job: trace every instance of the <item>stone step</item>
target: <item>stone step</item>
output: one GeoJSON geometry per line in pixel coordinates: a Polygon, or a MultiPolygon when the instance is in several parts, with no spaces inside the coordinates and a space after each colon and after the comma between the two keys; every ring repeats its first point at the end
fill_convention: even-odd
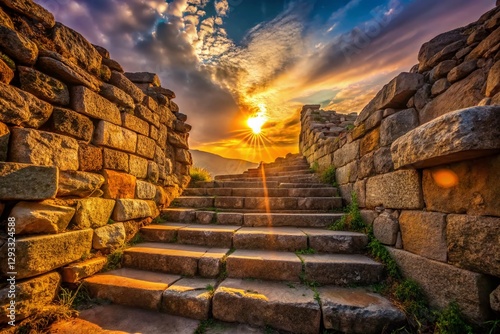
{"type": "Polygon", "coordinates": [[[218,276],[221,272],[223,261],[229,249],[223,249],[177,244],[149,243],[142,243],[124,250],[122,266],[143,270],[155,271],[192,277],[197,276],[208,278],[213,278],[218,276]]]}
{"type": "MultiPolygon", "coordinates": [[[[313,173],[309,175],[282,176],[272,176],[266,177],[267,186],[269,187],[273,182],[282,183],[319,183],[319,177],[313,173]]],[[[241,177],[230,178],[232,179],[223,180],[224,184],[228,183],[246,183],[250,185],[248,187],[259,187],[255,185],[253,186],[249,184],[256,183],[262,184],[264,178],[255,176],[254,177],[250,176],[239,176],[241,177]]],[[[215,182],[222,182],[220,181],[212,181],[215,182]]]]}
{"type": "Polygon", "coordinates": [[[316,334],[320,333],[321,315],[321,308],[312,291],[306,287],[298,284],[292,286],[281,283],[261,281],[253,281],[238,279],[226,279],[219,286],[215,292],[213,300],[213,318],[223,321],[245,323],[262,327],[267,326],[292,333],[316,334]]]}
{"type": "Polygon", "coordinates": [[[335,187],[324,187],[318,188],[269,188],[265,189],[261,188],[189,188],[183,191],[183,196],[221,196],[260,197],[286,197],[334,197],[338,196],[338,191],[335,187]]]}
{"type": "Polygon", "coordinates": [[[202,196],[181,196],[173,201],[172,206],[180,207],[201,208],[241,209],[281,210],[330,210],[337,209],[342,207],[342,199],[339,197],[255,197],[223,196],[218,197],[202,196]]]}
{"type": "Polygon", "coordinates": [[[340,219],[344,214],[328,213],[300,213],[303,211],[296,213],[246,213],[243,217],[243,226],[270,226],[279,227],[283,226],[306,227],[327,227],[340,219]]]}
{"type": "Polygon", "coordinates": [[[314,254],[310,255],[298,255],[304,263],[305,277],[308,281],[323,284],[345,285],[352,284],[361,284],[368,285],[380,282],[383,277],[385,267],[381,264],[363,255],[353,254],[314,254]]]}
{"type": "Polygon", "coordinates": [[[182,278],[177,275],[169,275],[158,273],[127,268],[123,268],[117,270],[95,275],[84,280],[84,283],[92,297],[108,300],[116,304],[154,310],[160,310],[162,297],[163,292],[172,284],[182,278]]]}
{"type": "Polygon", "coordinates": [[[236,278],[249,278],[285,281],[298,281],[303,278],[310,282],[325,284],[345,285],[352,284],[373,284],[381,281],[384,270],[384,266],[363,255],[339,254],[296,255],[295,253],[260,250],[237,250],[226,258],[226,269],[229,277],[236,278]]]}
{"type": "Polygon", "coordinates": [[[362,252],[368,244],[368,236],[362,233],[342,231],[333,231],[315,228],[299,228],[302,232],[306,234],[308,238],[308,248],[314,249],[317,253],[353,254],[362,252]]]}
{"type": "Polygon", "coordinates": [[[334,187],[328,184],[316,182],[311,183],[297,182],[282,182],[284,183],[280,183],[279,187],[282,188],[290,188],[294,189],[309,188],[321,188],[330,187],[334,187]]]}
{"type": "MultiPolygon", "coordinates": [[[[314,173],[310,168],[306,167],[305,169],[289,171],[268,171],[267,168],[264,172],[266,177],[279,176],[306,176],[314,173]]],[[[262,177],[262,171],[248,171],[242,174],[245,176],[248,177],[262,177]]]]}
{"type": "Polygon", "coordinates": [[[197,245],[210,247],[227,248],[231,248],[234,234],[242,227],[240,226],[230,226],[226,225],[222,226],[216,225],[190,225],[177,231],[178,235],[177,242],[182,244],[197,245]]]}
{"type": "Polygon", "coordinates": [[[195,182],[193,186],[196,188],[262,188],[265,186],[268,188],[278,188],[280,183],[275,181],[273,182],[268,180],[265,184],[261,181],[255,180],[250,180],[244,179],[244,181],[201,181],[195,182]]]}

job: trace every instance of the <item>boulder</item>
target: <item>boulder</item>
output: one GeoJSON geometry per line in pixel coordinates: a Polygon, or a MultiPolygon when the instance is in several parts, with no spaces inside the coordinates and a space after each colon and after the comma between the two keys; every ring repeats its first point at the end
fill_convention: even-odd
{"type": "Polygon", "coordinates": [[[125,243],[126,234],[124,226],[122,223],[115,223],[98,228],[94,230],[92,242],[92,247],[97,250],[110,249],[117,248],[121,246],[125,243]]]}
{"type": "Polygon", "coordinates": [[[101,55],[98,52],[82,35],[58,22],[57,22],[52,32],[53,34],[53,40],[57,50],[61,54],[65,57],[76,60],[81,67],[87,71],[98,75],[102,59],[101,55]]]}
{"type": "Polygon", "coordinates": [[[110,54],[108,50],[107,49],[103,47],[98,45],[92,44],[93,46],[101,56],[102,57],[108,59],[110,58],[110,54]]]}
{"type": "Polygon", "coordinates": [[[102,189],[104,193],[104,198],[109,198],[113,199],[124,198],[132,199],[135,197],[136,177],[132,175],[124,173],[117,172],[110,170],[103,170],[103,175],[105,179],[102,189]]]}
{"type": "Polygon", "coordinates": [[[144,97],[144,93],[122,73],[116,71],[112,71],[112,75],[109,83],[119,88],[132,97],[136,103],[142,102],[144,97]]]}
{"type": "Polygon", "coordinates": [[[83,143],[79,143],[80,146],[79,151],[79,162],[80,170],[90,172],[101,171],[103,167],[103,150],[102,148],[83,143]]]}
{"type": "Polygon", "coordinates": [[[137,135],[136,133],[121,127],[105,121],[100,121],[97,126],[95,130],[93,142],[95,145],[108,147],[132,153],[135,153],[137,144],[137,135]]]}
{"type": "Polygon", "coordinates": [[[0,122],[0,162],[3,161],[7,161],[9,142],[10,136],[10,132],[9,127],[5,124],[0,122]]]}
{"type": "Polygon", "coordinates": [[[457,41],[462,40],[466,41],[467,36],[462,35],[463,29],[459,28],[439,35],[434,38],[428,42],[423,44],[420,50],[418,55],[419,65],[419,72],[421,73],[431,69],[429,62],[433,57],[447,46],[457,41]]]}
{"type": "Polygon", "coordinates": [[[375,237],[383,244],[392,246],[396,244],[398,234],[399,230],[399,224],[397,219],[395,219],[390,213],[384,212],[374,219],[373,224],[373,232],[375,237]]]}
{"type": "Polygon", "coordinates": [[[0,48],[9,56],[20,63],[26,65],[34,65],[38,56],[38,49],[36,44],[20,33],[12,29],[2,25],[0,25],[0,48]]]}
{"type": "MultiPolygon", "coordinates": [[[[24,255],[16,257],[16,263],[17,279],[35,276],[45,273],[68,264],[77,260],[90,252],[93,230],[89,230],[75,231],[57,234],[16,238],[16,253],[24,255]]],[[[8,272],[7,267],[7,243],[0,250],[0,257],[2,265],[2,272],[8,272]]]]}
{"type": "Polygon", "coordinates": [[[466,40],[462,39],[449,44],[437,53],[429,60],[425,66],[429,66],[431,68],[435,66],[441,62],[451,58],[460,50],[464,47],[466,46],[466,40]]]}
{"type": "Polygon", "coordinates": [[[401,170],[369,178],[366,185],[366,207],[371,208],[379,206],[383,206],[387,208],[398,209],[420,209],[424,207],[421,184],[421,179],[417,170],[401,170]]]}
{"type": "Polygon", "coordinates": [[[125,72],[124,71],[121,65],[116,61],[112,59],[109,59],[103,58],[102,62],[105,66],[109,67],[112,71],[116,71],[121,73],[125,72]]]}
{"type": "Polygon", "coordinates": [[[417,127],[419,123],[418,117],[417,113],[415,109],[407,109],[398,112],[388,117],[383,120],[380,129],[380,145],[385,146],[389,145],[404,134],[417,127]]]}
{"type": "Polygon", "coordinates": [[[464,315],[470,320],[480,323],[488,319],[490,315],[489,302],[489,295],[493,289],[493,279],[485,275],[461,269],[454,266],[432,260],[401,250],[391,248],[387,248],[390,253],[400,268],[404,276],[413,280],[420,285],[427,297],[431,306],[442,308],[448,307],[451,302],[456,302],[464,315]]]}
{"type": "MultiPolygon", "coordinates": [[[[15,316],[16,324],[20,321],[42,310],[56,298],[59,290],[61,279],[60,275],[56,272],[52,272],[32,279],[21,281],[16,281],[15,316]]],[[[11,300],[9,297],[9,292],[10,286],[7,286],[0,290],[0,324],[4,324],[12,320],[8,316],[11,312],[7,309],[10,305],[11,300]]]]}
{"type": "Polygon", "coordinates": [[[66,85],[62,82],[47,75],[32,68],[21,66],[16,67],[18,69],[21,86],[22,89],[34,95],[39,98],[48,102],[64,106],[69,104],[70,97],[69,96],[69,91],[66,85]]]}
{"type": "Polygon", "coordinates": [[[445,92],[451,85],[449,81],[445,78],[441,78],[443,79],[440,79],[434,83],[431,89],[432,96],[436,96],[445,92]]]}
{"type": "Polygon", "coordinates": [[[100,189],[104,182],[104,177],[98,174],[79,171],[61,171],[59,177],[59,186],[57,194],[58,197],[70,196],[87,197],[92,195],[96,190],[100,189]]]}
{"type": "Polygon", "coordinates": [[[117,106],[111,102],[83,86],[77,86],[72,88],[71,93],[71,105],[74,110],[85,115],[95,118],[110,122],[114,124],[121,125],[121,117],[120,112],[117,106]]]}
{"type": "Polygon", "coordinates": [[[411,166],[418,168],[434,166],[473,158],[491,154],[496,151],[500,150],[500,117],[500,106],[480,106],[454,111],[433,120],[404,135],[393,143],[391,147],[392,158],[396,168],[411,166]]]}
{"type": "Polygon", "coordinates": [[[52,166],[48,167],[44,166],[38,166],[6,162],[0,162],[0,200],[41,200],[55,197],[57,192],[59,175],[58,168],[52,166]]]}
{"type": "Polygon", "coordinates": [[[0,24],[7,27],[11,29],[15,29],[14,25],[9,15],[4,12],[2,8],[0,8],[0,24]]]}
{"type": "Polygon", "coordinates": [[[447,258],[446,229],[446,215],[442,213],[418,211],[403,211],[399,217],[399,221],[404,249],[408,251],[437,261],[446,262],[447,258]]]}
{"type": "Polygon", "coordinates": [[[76,283],[87,277],[91,276],[97,273],[102,270],[107,263],[107,257],[99,257],[91,259],[85,261],[73,264],[67,266],[62,268],[62,281],[68,283],[76,283]]]}
{"type": "Polygon", "coordinates": [[[465,61],[459,65],[455,67],[448,73],[447,78],[450,83],[454,83],[466,77],[477,69],[477,61],[475,60],[468,60],[470,61],[465,61]]]}
{"type": "Polygon", "coordinates": [[[46,102],[39,99],[30,93],[20,90],[16,88],[19,94],[26,103],[28,107],[29,111],[29,119],[22,124],[23,126],[33,128],[38,128],[45,124],[51,115],[53,111],[53,106],[46,102]]]}
{"type": "Polygon", "coordinates": [[[448,74],[456,65],[457,64],[455,60],[445,60],[437,65],[430,73],[431,78],[435,81],[436,81],[447,76],[448,74]]]}
{"type": "Polygon", "coordinates": [[[58,78],[67,84],[82,85],[97,92],[99,88],[99,81],[65,58],[57,55],[50,54],[50,56],[41,56],[38,60],[37,65],[42,71],[58,78]]]}
{"type": "Polygon", "coordinates": [[[53,130],[58,133],[75,137],[76,138],[88,142],[91,140],[94,129],[93,122],[89,118],[71,110],[62,108],[54,108],[50,121],[50,125],[53,130]]]}
{"type": "Polygon", "coordinates": [[[153,86],[160,87],[161,85],[160,80],[157,74],[153,73],[145,72],[139,72],[133,73],[127,72],[123,74],[128,78],[128,79],[134,83],[149,83],[153,85],[153,86]]]}
{"type": "Polygon", "coordinates": [[[144,218],[153,216],[153,213],[151,209],[151,205],[147,201],[143,200],[127,199],[117,199],[115,207],[112,215],[112,219],[116,221],[126,221],[140,218],[144,218]]]}
{"type": "Polygon", "coordinates": [[[488,217],[450,214],[447,218],[446,236],[448,244],[448,261],[462,268],[498,277],[500,276],[500,264],[498,260],[498,254],[500,254],[500,218],[496,217],[488,217]]]}
{"type": "Polygon", "coordinates": [[[392,108],[398,109],[405,108],[408,101],[424,83],[424,76],[417,73],[407,73],[403,72],[384,86],[370,103],[362,110],[357,119],[355,125],[359,124],[370,116],[374,112],[381,109],[392,108]]]}
{"type": "Polygon", "coordinates": [[[55,27],[55,20],[53,14],[48,11],[43,7],[36,3],[31,0],[1,0],[0,3],[19,13],[37,21],[41,23],[44,27],[49,29],[55,27]]]}
{"type": "Polygon", "coordinates": [[[76,207],[76,211],[72,221],[73,226],[78,229],[86,229],[90,228],[94,229],[105,226],[107,224],[112,213],[115,205],[115,201],[111,199],[93,198],[87,198],[79,201],[76,207]]]}
{"type": "Polygon", "coordinates": [[[471,52],[466,58],[466,60],[478,59],[481,58],[486,58],[498,50],[498,48],[500,41],[500,27],[499,27],[487,37],[482,40],[471,52]]]}
{"type": "Polygon", "coordinates": [[[13,128],[11,133],[10,146],[10,160],[16,162],[50,166],[55,166],[63,170],[77,170],[79,166],[78,157],[78,152],[79,146],[75,139],[65,136],[48,132],[40,131],[32,129],[18,128],[13,128]]]}
{"type": "Polygon", "coordinates": [[[486,96],[491,97],[495,95],[500,92],[500,61],[497,61],[490,70],[488,75],[486,89],[486,96]]]}
{"type": "Polygon", "coordinates": [[[75,212],[74,208],[48,204],[41,202],[19,202],[14,207],[8,216],[16,218],[16,234],[20,235],[27,234],[54,234],[62,232],[66,229],[75,212]]]}
{"type": "Polygon", "coordinates": [[[1,58],[0,61],[0,82],[8,85],[12,80],[14,77],[14,72],[1,58]]]}

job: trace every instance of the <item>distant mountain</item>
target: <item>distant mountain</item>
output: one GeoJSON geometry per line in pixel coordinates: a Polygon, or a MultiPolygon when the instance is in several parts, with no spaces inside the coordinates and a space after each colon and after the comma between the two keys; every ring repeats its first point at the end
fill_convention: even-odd
{"type": "Polygon", "coordinates": [[[219,155],[197,150],[190,150],[193,158],[193,162],[194,166],[200,167],[204,168],[210,172],[212,176],[220,175],[235,174],[240,174],[250,168],[254,168],[258,167],[258,164],[243,160],[225,158],[219,155]]]}

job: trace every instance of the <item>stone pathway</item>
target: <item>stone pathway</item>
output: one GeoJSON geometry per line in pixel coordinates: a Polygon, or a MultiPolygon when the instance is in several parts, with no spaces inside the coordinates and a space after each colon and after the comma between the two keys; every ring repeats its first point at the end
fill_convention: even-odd
{"type": "MultiPolygon", "coordinates": [[[[363,255],[368,240],[367,236],[359,233],[329,231],[327,227],[341,217],[341,200],[337,195],[337,189],[320,183],[301,156],[293,155],[264,166],[264,176],[261,169],[252,169],[241,175],[220,176],[211,182],[199,182],[173,203],[172,207],[162,212],[163,223],[144,227],[141,231],[145,242],[125,250],[121,269],[93,276],[85,280],[91,294],[95,297],[107,299],[116,304],[162,312],[171,315],[200,320],[212,318],[225,322],[272,328],[293,333],[320,333],[325,329],[333,329],[348,333],[380,333],[386,328],[401,325],[405,319],[404,315],[387,300],[363,287],[381,281],[384,276],[384,266],[363,255]]],[[[134,315],[134,326],[142,333],[156,333],[152,322],[134,315]]],[[[185,333],[172,327],[171,333],[185,333]]]]}

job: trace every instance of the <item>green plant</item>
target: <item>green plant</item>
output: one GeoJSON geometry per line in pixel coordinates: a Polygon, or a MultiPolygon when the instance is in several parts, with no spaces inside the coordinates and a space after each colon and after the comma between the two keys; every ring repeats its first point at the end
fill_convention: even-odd
{"type": "Polygon", "coordinates": [[[347,125],[346,130],[349,131],[354,129],[356,127],[352,124],[348,124],[350,125],[347,125]]]}
{"type": "Polygon", "coordinates": [[[123,248],[121,248],[116,250],[107,256],[107,262],[104,268],[103,267],[103,271],[109,271],[121,268],[121,264],[123,256],[123,248]]]}
{"type": "Polygon", "coordinates": [[[157,216],[159,217],[154,218],[151,224],[162,224],[167,223],[167,219],[166,219],[161,216],[157,216]]]}
{"type": "Polygon", "coordinates": [[[500,333],[500,319],[496,320],[494,320],[485,322],[483,325],[488,334],[496,334],[500,333]]]}
{"type": "Polygon", "coordinates": [[[449,306],[438,313],[435,330],[434,333],[439,334],[452,334],[456,333],[473,334],[473,330],[471,326],[466,323],[457,304],[452,302],[449,306]]]}
{"type": "Polygon", "coordinates": [[[216,323],[214,319],[205,319],[207,320],[202,320],[199,324],[194,334],[203,334],[207,332],[208,330],[216,325],[216,323]]]}
{"type": "Polygon", "coordinates": [[[358,201],[356,193],[353,192],[351,195],[351,202],[346,209],[346,214],[342,218],[331,225],[329,227],[330,230],[343,231],[354,231],[358,232],[367,233],[368,227],[363,221],[359,207],[358,201]]]}
{"type": "Polygon", "coordinates": [[[192,166],[190,170],[191,181],[192,183],[197,182],[203,181],[204,182],[213,180],[211,174],[205,169],[200,167],[192,166]]]}
{"type": "Polygon", "coordinates": [[[10,68],[15,71],[16,70],[16,66],[14,61],[9,57],[6,55],[2,53],[0,53],[0,59],[4,61],[7,65],[10,68]]]}
{"type": "Polygon", "coordinates": [[[314,173],[318,173],[320,168],[319,163],[316,161],[314,161],[310,168],[314,173]]]}
{"type": "Polygon", "coordinates": [[[299,255],[316,254],[316,250],[312,248],[308,248],[306,249],[298,250],[295,252],[298,256],[299,255]]]}
{"type": "Polygon", "coordinates": [[[334,166],[330,166],[321,172],[320,177],[321,182],[332,185],[333,186],[337,186],[336,179],[336,169],[334,166]]]}
{"type": "Polygon", "coordinates": [[[109,218],[107,224],[114,224],[115,222],[113,219],[109,218]]]}
{"type": "Polygon", "coordinates": [[[129,246],[133,246],[137,244],[145,242],[144,236],[139,232],[137,233],[136,233],[134,237],[129,241],[127,245],[129,246]]]}

